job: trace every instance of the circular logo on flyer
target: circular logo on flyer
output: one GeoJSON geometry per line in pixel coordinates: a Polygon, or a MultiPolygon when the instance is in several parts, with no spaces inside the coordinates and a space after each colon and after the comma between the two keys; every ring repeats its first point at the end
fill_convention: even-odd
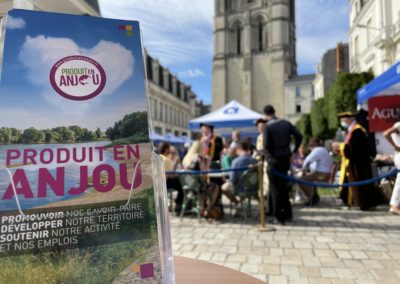
{"type": "Polygon", "coordinates": [[[91,99],[99,95],[103,90],[106,84],[106,75],[102,66],[96,61],[88,57],[79,55],[74,55],[63,58],[54,64],[50,71],[50,83],[54,90],[60,95],[67,99],[78,101],[87,100],[91,99]]]}

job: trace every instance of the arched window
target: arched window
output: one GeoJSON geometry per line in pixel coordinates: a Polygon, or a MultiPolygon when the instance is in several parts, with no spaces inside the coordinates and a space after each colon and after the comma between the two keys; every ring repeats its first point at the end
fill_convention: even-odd
{"type": "Polygon", "coordinates": [[[256,17],[252,22],[252,50],[256,52],[258,52],[266,50],[268,44],[267,41],[267,32],[266,23],[265,19],[261,16],[256,17]]]}
{"type": "Polygon", "coordinates": [[[232,25],[231,33],[231,37],[230,42],[232,48],[231,49],[232,54],[240,55],[243,51],[243,46],[242,42],[243,40],[242,36],[243,30],[241,23],[238,21],[232,25]]]}

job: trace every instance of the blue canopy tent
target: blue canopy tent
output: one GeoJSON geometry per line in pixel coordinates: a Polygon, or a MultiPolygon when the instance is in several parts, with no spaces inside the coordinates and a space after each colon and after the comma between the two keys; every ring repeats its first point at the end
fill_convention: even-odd
{"type": "Polygon", "coordinates": [[[182,141],[183,144],[191,144],[192,142],[192,140],[187,136],[182,136],[178,138],[182,141]]]}
{"type": "Polygon", "coordinates": [[[168,133],[165,135],[166,141],[167,141],[173,144],[184,144],[185,142],[180,138],[176,136],[172,133],[168,133]]]}
{"type": "Polygon", "coordinates": [[[397,62],[385,72],[357,91],[357,102],[364,110],[368,110],[369,114],[369,121],[370,131],[375,132],[375,138],[377,142],[377,150],[378,154],[391,154],[393,149],[384,137],[382,133],[384,130],[388,128],[400,119],[400,62],[397,62]]]}
{"type": "Polygon", "coordinates": [[[210,113],[198,118],[194,119],[189,122],[189,129],[193,131],[198,131],[202,123],[213,125],[218,133],[229,133],[238,128],[248,133],[256,133],[255,122],[264,116],[247,108],[236,101],[231,101],[226,105],[210,113]]]}
{"type": "Polygon", "coordinates": [[[363,104],[369,99],[375,96],[379,95],[383,95],[400,94],[400,62],[398,62],[385,72],[381,75],[362,88],[357,91],[357,101],[359,105],[363,104]]]}
{"type": "Polygon", "coordinates": [[[158,143],[166,141],[168,141],[165,137],[159,134],[154,131],[153,130],[150,134],[150,138],[154,143],[158,143]]]}

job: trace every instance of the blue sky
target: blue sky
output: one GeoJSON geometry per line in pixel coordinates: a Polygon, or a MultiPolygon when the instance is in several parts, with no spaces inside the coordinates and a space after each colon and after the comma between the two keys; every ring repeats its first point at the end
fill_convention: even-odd
{"type": "MultiPolygon", "coordinates": [[[[183,81],[191,85],[198,97],[207,103],[211,103],[212,97],[211,90],[212,78],[211,73],[212,65],[214,0],[111,0],[99,0],[101,11],[104,17],[139,20],[143,31],[144,45],[152,56],[158,58],[163,65],[167,67],[183,81]]],[[[335,47],[338,41],[347,42],[348,34],[348,11],[349,7],[348,0],[296,0],[297,34],[297,52],[298,74],[315,73],[316,66],[324,52],[328,49],[335,47]]]]}
{"type": "Polygon", "coordinates": [[[12,127],[23,129],[34,127],[41,129],[63,126],[77,125],[94,130],[99,126],[103,131],[108,127],[112,126],[125,115],[132,112],[146,110],[146,101],[145,97],[143,67],[141,55],[140,36],[136,22],[107,20],[90,17],[79,17],[68,15],[57,15],[45,13],[35,13],[27,11],[15,11],[8,19],[9,23],[7,31],[3,66],[0,114],[1,127],[12,127]],[[105,70],[107,77],[107,83],[102,93],[95,98],[84,101],[71,101],[60,96],[52,89],[49,83],[49,69],[59,60],[70,55],[83,55],[91,57],[100,63],[105,70]],[[133,37],[128,37],[126,32],[118,29],[119,25],[134,24],[133,37]]]}

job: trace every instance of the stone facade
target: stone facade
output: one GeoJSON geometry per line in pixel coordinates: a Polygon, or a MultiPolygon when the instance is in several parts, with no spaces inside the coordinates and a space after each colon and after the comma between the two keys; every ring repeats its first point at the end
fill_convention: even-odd
{"type": "Polygon", "coordinates": [[[313,81],[315,80],[315,74],[309,74],[303,75],[295,76],[285,82],[285,116],[288,120],[294,124],[301,118],[302,114],[309,113],[311,112],[311,109],[315,100],[314,95],[313,81]]]}
{"type": "Polygon", "coordinates": [[[327,92],[329,91],[336,79],[339,72],[349,72],[349,48],[348,44],[338,43],[337,47],[329,50],[324,54],[320,62],[317,67],[316,77],[313,84],[314,86],[315,98],[316,100],[324,97],[327,92]]]}
{"type": "Polygon", "coordinates": [[[296,74],[295,1],[291,0],[215,0],[214,54],[213,63],[213,109],[220,107],[230,101],[235,100],[252,109],[261,112],[264,105],[271,104],[275,106],[278,115],[283,116],[285,107],[284,98],[284,81],[296,74]]]}
{"type": "Polygon", "coordinates": [[[159,61],[149,56],[146,51],[145,55],[149,94],[150,106],[153,128],[156,132],[163,135],[172,132],[175,136],[189,135],[187,127],[189,120],[194,118],[198,112],[201,116],[203,113],[199,109],[195,94],[192,92],[191,87],[178,80],[176,76],[170,73],[168,69],[160,65],[159,61]]]}
{"type": "Polygon", "coordinates": [[[350,72],[358,72],[372,70],[376,76],[381,74],[400,59],[400,1],[396,0],[349,0],[350,4],[350,30],[349,34],[350,52],[350,72]]]}
{"type": "Polygon", "coordinates": [[[75,14],[84,14],[94,16],[100,16],[100,11],[99,6],[97,0],[64,0],[60,1],[48,0],[4,0],[0,2],[0,16],[4,16],[9,10],[13,9],[23,9],[41,11],[58,12],[62,13],[75,14]]]}

